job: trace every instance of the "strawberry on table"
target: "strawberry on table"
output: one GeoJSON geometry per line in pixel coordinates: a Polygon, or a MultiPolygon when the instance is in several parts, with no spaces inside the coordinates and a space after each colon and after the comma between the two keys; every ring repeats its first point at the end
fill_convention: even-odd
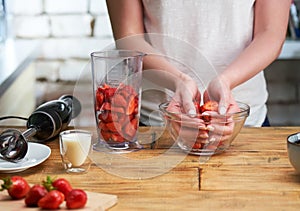
{"type": "Polygon", "coordinates": [[[81,189],[74,189],[67,195],[66,200],[66,205],[68,209],[76,209],[83,208],[85,205],[87,201],[87,195],[85,191],[81,189]]]}
{"type": "Polygon", "coordinates": [[[25,198],[25,203],[27,207],[37,207],[38,205],[38,201],[48,193],[48,192],[45,187],[39,184],[34,184],[30,189],[25,198]]]}
{"type": "Polygon", "coordinates": [[[45,186],[47,190],[50,191],[54,189],[59,191],[64,194],[64,197],[66,197],[68,193],[72,190],[72,187],[68,180],[64,178],[53,179],[49,176],[47,176],[46,181],[43,182],[44,188],[45,186]]]}
{"type": "Polygon", "coordinates": [[[3,179],[3,183],[4,182],[1,186],[1,191],[6,190],[7,190],[9,195],[14,199],[19,199],[24,198],[29,191],[30,189],[30,187],[28,183],[23,177],[19,176],[11,176],[13,177],[8,177],[3,179]]]}
{"type": "Polygon", "coordinates": [[[63,193],[57,190],[52,190],[49,192],[43,197],[38,201],[38,207],[42,208],[43,209],[58,209],[62,203],[63,203],[65,198],[63,193]]]}
{"type": "Polygon", "coordinates": [[[55,188],[64,194],[65,198],[68,194],[72,189],[72,187],[68,180],[67,180],[63,178],[59,178],[55,180],[52,183],[53,187],[55,188]]]}

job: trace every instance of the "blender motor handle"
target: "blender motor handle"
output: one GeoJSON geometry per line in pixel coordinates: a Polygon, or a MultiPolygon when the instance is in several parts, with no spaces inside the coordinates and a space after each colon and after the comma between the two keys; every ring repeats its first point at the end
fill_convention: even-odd
{"type": "Polygon", "coordinates": [[[37,129],[33,127],[30,128],[23,132],[23,136],[27,139],[33,136],[37,133],[37,129]]]}

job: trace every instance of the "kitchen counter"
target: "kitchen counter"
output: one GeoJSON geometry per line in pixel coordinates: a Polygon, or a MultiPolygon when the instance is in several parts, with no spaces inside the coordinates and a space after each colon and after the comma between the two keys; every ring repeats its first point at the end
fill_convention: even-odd
{"type": "MultiPolygon", "coordinates": [[[[72,175],[64,172],[59,152],[58,138],[46,143],[52,150],[50,157],[40,165],[30,168],[22,172],[11,174],[0,173],[0,178],[16,174],[24,177],[31,183],[36,183],[45,179],[47,175],[54,177],[63,177],[69,180],[74,187],[81,188],[88,191],[117,195],[119,201],[110,210],[231,210],[298,210],[300,206],[300,175],[295,172],[288,159],[286,144],[287,135],[300,131],[300,127],[270,127],[266,128],[243,128],[228,151],[222,154],[211,157],[207,162],[200,162],[198,156],[187,155],[182,162],[165,173],[152,178],[144,179],[140,178],[132,179],[123,178],[93,164],[91,168],[87,174],[72,175]]],[[[169,135],[160,128],[140,128],[141,131],[157,134],[157,139],[154,147],[125,155],[119,156],[123,158],[130,157],[144,162],[152,157],[156,157],[164,153],[173,143],[169,135]]],[[[124,172],[136,168],[136,178],[140,174],[148,171],[152,172],[162,168],[167,164],[162,160],[158,168],[140,169],[136,166],[115,165],[115,160],[110,158],[106,159],[104,154],[104,159],[96,161],[109,168],[118,168],[124,172]]],[[[185,155],[179,148],[179,150],[170,156],[185,155]]],[[[6,128],[0,126],[0,132],[6,128]]],[[[144,141],[144,137],[139,140],[144,141]]]]}

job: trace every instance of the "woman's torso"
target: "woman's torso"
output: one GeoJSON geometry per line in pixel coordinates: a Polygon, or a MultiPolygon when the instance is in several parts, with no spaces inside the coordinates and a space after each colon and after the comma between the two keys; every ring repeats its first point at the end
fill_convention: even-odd
{"type": "MultiPolygon", "coordinates": [[[[151,44],[169,57],[182,63],[191,68],[183,68],[182,72],[194,72],[190,75],[198,82],[200,91],[203,91],[211,79],[226,68],[249,44],[252,40],[253,30],[254,8],[255,0],[245,0],[241,1],[233,0],[143,0],[144,10],[144,23],[146,33],[152,33],[149,35],[151,44]]],[[[253,78],[233,90],[234,97],[238,101],[244,102],[249,104],[251,108],[251,114],[246,124],[254,126],[259,126],[264,120],[266,113],[265,103],[268,96],[263,72],[261,72],[253,78]]],[[[151,99],[143,98],[144,107],[149,110],[147,103],[151,99]]]]}

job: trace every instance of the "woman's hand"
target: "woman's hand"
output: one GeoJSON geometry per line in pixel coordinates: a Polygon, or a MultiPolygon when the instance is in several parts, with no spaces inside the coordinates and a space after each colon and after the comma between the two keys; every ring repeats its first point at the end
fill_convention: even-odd
{"type": "Polygon", "coordinates": [[[210,142],[216,142],[216,147],[224,142],[229,139],[233,132],[234,128],[234,122],[230,114],[240,111],[239,107],[232,95],[231,90],[229,84],[227,80],[221,76],[219,76],[211,81],[205,92],[203,97],[204,103],[211,100],[217,101],[219,106],[218,108],[218,112],[206,112],[210,115],[213,116],[211,121],[209,122],[209,126],[213,129],[209,134],[209,138],[210,142]]]}
{"type": "Polygon", "coordinates": [[[231,90],[229,84],[227,80],[221,76],[218,77],[214,78],[209,84],[205,92],[203,97],[204,103],[210,100],[213,100],[218,102],[219,106],[218,110],[219,114],[224,115],[228,113],[234,113],[240,110],[233,96],[232,95],[231,90]]]}
{"type": "Polygon", "coordinates": [[[168,110],[169,111],[177,113],[183,113],[187,114],[191,116],[196,116],[197,112],[196,108],[195,107],[194,102],[200,102],[201,96],[200,91],[199,93],[198,87],[195,81],[187,75],[186,75],[182,73],[180,76],[180,78],[176,81],[175,86],[175,93],[169,105],[168,110]]]}
{"type": "Polygon", "coordinates": [[[194,102],[200,102],[200,93],[192,80],[181,81],[183,83],[178,83],[174,98],[169,104],[168,111],[169,111],[184,115],[177,115],[175,119],[171,121],[171,126],[176,134],[179,136],[182,143],[192,149],[197,149],[216,150],[218,146],[225,144],[233,133],[234,123],[231,115],[230,114],[239,111],[239,108],[231,93],[231,91],[225,80],[221,78],[216,78],[211,81],[203,97],[204,103],[213,100],[218,102],[218,111],[206,111],[202,113],[208,116],[209,121],[203,121],[199,114],[197,115],[191,115],[191,107],[195,108],[194,102]]]}

